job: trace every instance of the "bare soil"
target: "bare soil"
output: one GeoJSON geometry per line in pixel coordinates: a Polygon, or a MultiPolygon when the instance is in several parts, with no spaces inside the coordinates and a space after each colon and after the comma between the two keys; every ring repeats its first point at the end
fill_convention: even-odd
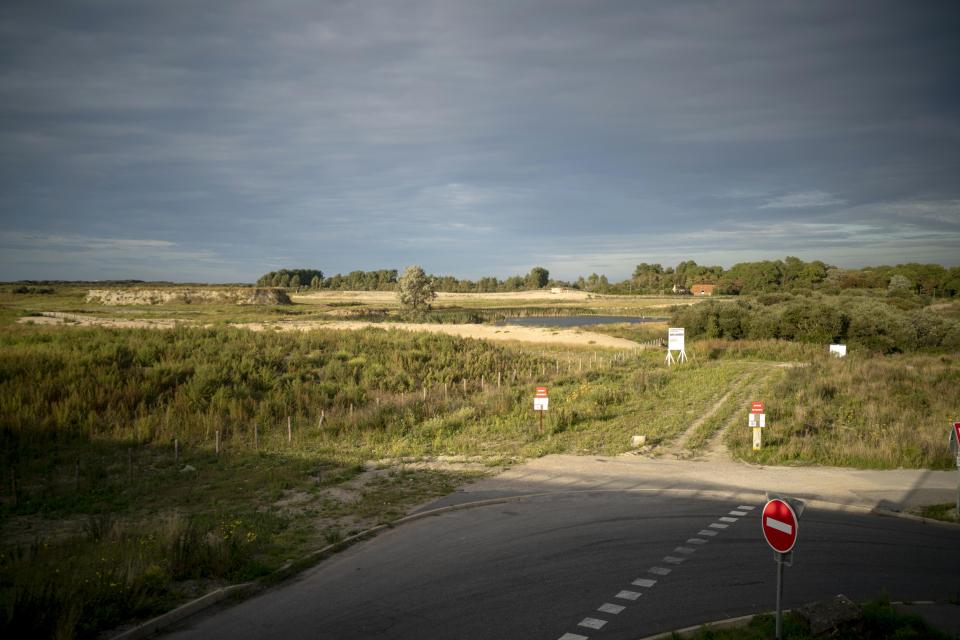
{"type": "MultiPolygon", "coordinates": [[[[576,329],[562,329],[552,328],[466,324],[377,323],[357,321],[324,322],[320,321],[278,321],[269,322],[238,323],[230,326],[256,331],[272,330],[289,331],[306,331],[319,329],[342,330],[358,330],[370,327],[408,331],[424,331],[477,339],[585,346],[618,349],[637,349],[643,347],[634,341],[576,329]]],[[[114,328],[144,328],[165,329],[189,323],[170,319],[114,319],[58,312],[46,312],[41,315],[19,318],[19,323],[54,324],[81,326],[100,326],[114,328]]]]}

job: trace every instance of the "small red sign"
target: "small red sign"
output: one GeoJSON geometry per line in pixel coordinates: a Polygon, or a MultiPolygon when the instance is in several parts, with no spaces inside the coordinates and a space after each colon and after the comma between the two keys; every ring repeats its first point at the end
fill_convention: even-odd
{"type": "Polygon", "coordinates": [[[545,398],[548,397],[547,391],[547,387],[538,387],[536,388],[535,397],[541,398],[545,398]]]}
{"type": "Polygon", "coordinates": [[[798,527],[798,519],[792,507],[782,499],[772,499],[764,507],[761,520],[763,535],[770,546],[779,553],[787,553],[793,548],[797,541],[798,527]]]}
{"type": "Polygon", "coordinates": [[[760,401],[754,401],[751,405],[751,413],[757,414],[761,414],[765,413],[764,406],[764,402],[760,401]]]}
{"type": "Polygon", "coordinates": [[[956,442],[960,443],[960,422],[955,422],[954,424],[953,422],[954,432],[956,442]]]}

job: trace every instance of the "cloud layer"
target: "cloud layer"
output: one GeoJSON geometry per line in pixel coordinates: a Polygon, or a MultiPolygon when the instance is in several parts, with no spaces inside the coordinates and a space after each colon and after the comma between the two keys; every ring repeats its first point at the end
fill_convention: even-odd
{"type": "Polygon", "coordinates": [[[157,277],[190,280],[250,280],[274,267],[313,266],[331,272],[422,264],[427,270],[465,276],[506,275],[542,264],[564,279],[598,270],[622,278],[639,262],[693,260],[723,264],[789,254],[849,266],[899,261],[958,263],[960,176],[960,49],[957,44],[960,10],[954,3],[830,2],[777,5],[768,3],[488,2],[413,1],[375,5],[336,2],[76,3],[51,9],[29,2],[4,3],[0,20],[0,212],[4,225],[0,279],[59,277],[157,277]],[[52,250],[49,238],[86,239],[52,250]],[[131,238],[154,244],[130,250],[131,238]]]}

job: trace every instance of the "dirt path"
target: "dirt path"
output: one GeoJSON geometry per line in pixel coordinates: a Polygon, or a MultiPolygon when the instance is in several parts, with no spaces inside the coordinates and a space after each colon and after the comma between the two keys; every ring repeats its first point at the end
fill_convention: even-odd
{"type": "MultiPolygon", "coordinates": [[[[738,425],[743,426],[742,421],[744,417],[742,413],[734,413],[723,427],[717,430],[711,437],[698,458],[710,461],[729,460],[730,456],[725,442],[727,432],[738,425]]],[[[745,386],[739,400],[742,406],[746,407],[751,398],[756,399],[762,396],[763,390],[769,387],[774,376],[779,372],[787,369],[807,365],[803,363],[777,363],[775,367],[766,371],[760,376],[745,386]]]]}
{"type": "Polygon", "coordinates": [[[687,443],[701,425],[721,409],[727,402],[734,393],[740,390],[741,386],[748,376],[749,373],[738,378],[724,395],[713,403],[701,417],[697,419],[677,438],[668,446],[661,450],[662,454],[667,456],[672,455],[679,459],[692,457],[692,452],[687,450],[687,443]]]}

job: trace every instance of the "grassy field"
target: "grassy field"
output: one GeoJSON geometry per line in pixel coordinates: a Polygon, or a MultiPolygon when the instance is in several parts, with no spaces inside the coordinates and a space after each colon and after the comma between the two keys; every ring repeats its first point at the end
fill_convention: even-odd
{"type": "Polygon", "coordinates": [[[152,614],[218,584],[266,575],[290,560],[368,526],[402,516],[411,507],[505,463],[555,452],[616,454],[628,450],[639,423],[653,443],[671,439],[714,398],[736,372],[735,362],[710,361],[665,371],[657,351],[624,353],[560,348],[505,346],[447,336],[369,329],[358,332],[256,333],[229,328],[144,330],[8,325],[0,333],[0,448],[4,472],[0,508],[4,545],[0,561],[0,592],[6,617],[3,627],[17,635],[91,636],[124,620],[152,614]],[[553,402],[542,432],[531,409],[533,386],[549,385],[553,402]]]}
{"type": "MultiPolygon", "coordinates": [[[[492,342],[442,335],[370,328],[357,331],[253,332],[227,326],[235,322],[327,317],[356,303],[339,295],[286,307],[203,305],[108,307],[84,303],[85,289],[57,288],[49,294],[0,293],[0,607],[5,637],[89,637],[129,620],[149,616],[214,587],[269,575],[290,561],[372,525],[402,517],[412,507],[510,463],[552,453],[615,455],[631,450],[631,436],[646,435],[647,455],[658,455],[681,442],[686,455],[697,456],[725,446],[734,457],[763,464],[825,464],[858,467],[951,469],[945,428],[959,413],[960,356],[944,351],[889,355],[856,352],[841,361],[827,356],[823,345],[782,340],[706,339],[688,341],[688,364],[666,368],[661,350],[614,351],[596,348],[492,342]],[[197,322],[173,329],[120,329],[16,324],[18,317],[43,311],[65,311],[113,317],[191,319],[197,322]],[[766,401],[768,426],[762,451],[752,452],[746,420],[750,400],[766,401]],[[535,385],[550,387],[550,408],[541,431],[531,405],[535,385]]],[[[562,309],[554,298],[496,298],[452,298],[441,313],[488,312],[555,313],[562,309]]],[[[583,312],[651,314],[665,299],[602,300],[583,297],[569,302],[583,312]]],[[[591,330],[640,342],[662,338],[666,325],[602,325],[591,330]]],[[[373,296],[360,306],[384,305],[373,296]]]]}
{"type": "MultiPolygon", "coordinates": [[[[809,640],[827,637],[839,640],[883,640],[912,638],[934,640],[950,640],[951,636],[933,627],[917,615],[899,613],[887,598],[879,598],[861,605],[861,614],[858,618],[841,624],[829,631],[815,635],[811,634],[808,621],[792,612],[783,615],[782,635],[785,640],[809,640]]],[[[690,640],[765,640],[775,637],[776,620],[773,614],[763,614],[753,617],[746,625],[722,629],[713,629],[706,626],[686,637],[690,640]]],[[[678,640],[681,636],[673,634],[678,640]]]]}

